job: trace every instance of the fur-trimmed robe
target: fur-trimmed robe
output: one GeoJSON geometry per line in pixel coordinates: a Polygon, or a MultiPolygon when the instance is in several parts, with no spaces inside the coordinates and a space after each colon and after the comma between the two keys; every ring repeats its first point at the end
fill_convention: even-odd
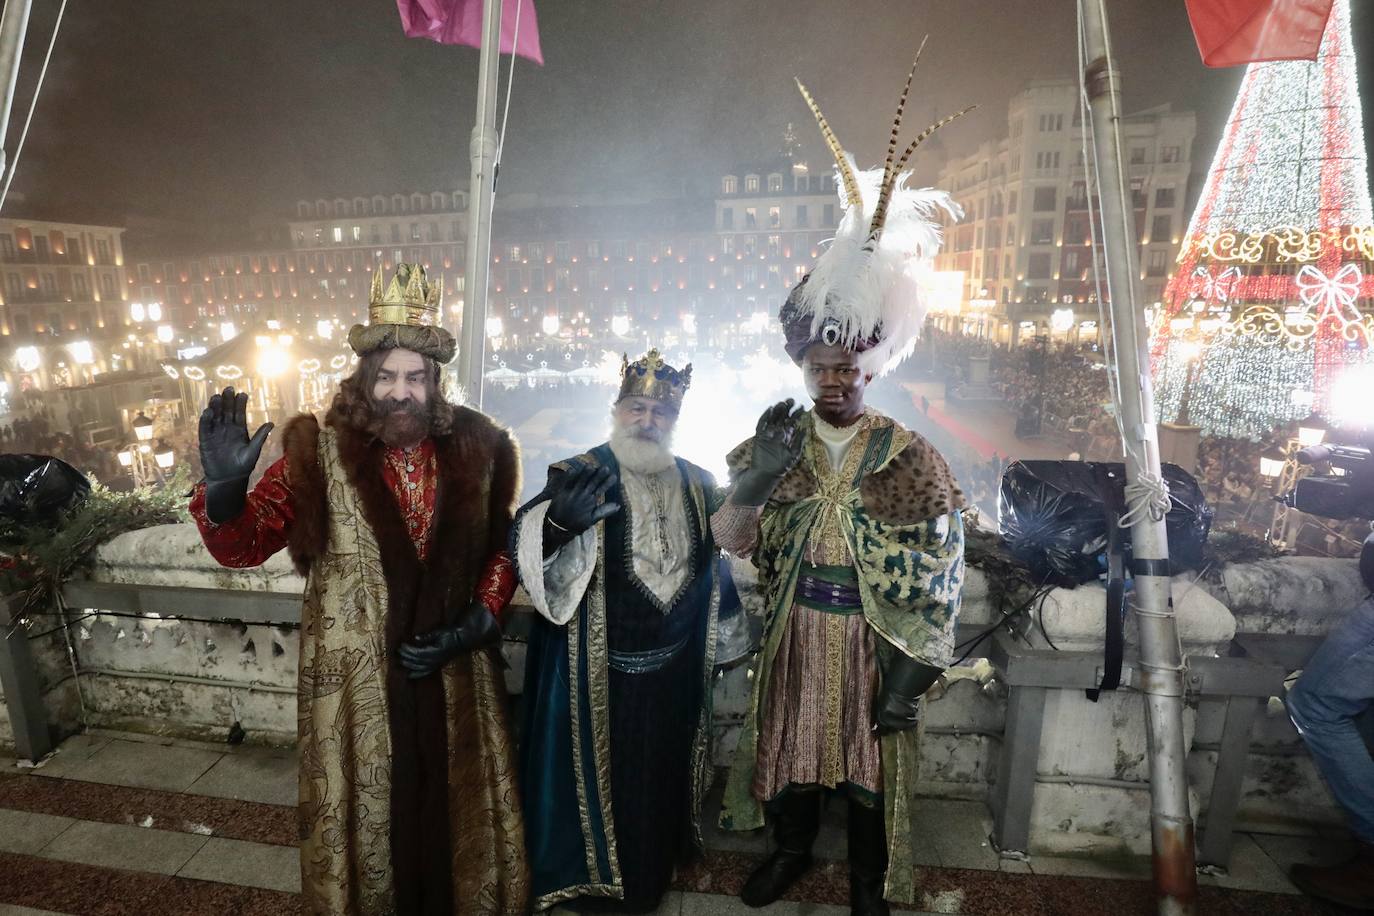
{"type": "Polygon", "coordinates": [[[527,910],[528,880],[512,740],[506,717],[504,686],[495,652],[464,653],[444,667],[441,678],[408,679],[395,654],[401,642],[441,625],[469,604],[485,560],[504,547],[519,487],[519,455],[509,434],[479,412],[457,407],[453,434],[434,439],[439,476],[427,565],[420,560],[381,470],[385,445],[330,414],[323,430],[311,415],[293,419],[284,430],[287,464],[296,520],[290,532],[289,554],[308,579],[302,616],[299,695],[300,797],[303,890],[310,912],[363,916],[399,914],[517,914],[527,910]]]}

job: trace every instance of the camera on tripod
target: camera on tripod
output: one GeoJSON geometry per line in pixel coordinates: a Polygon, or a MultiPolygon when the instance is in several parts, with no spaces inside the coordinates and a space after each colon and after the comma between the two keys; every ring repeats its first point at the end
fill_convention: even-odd
{"type": "Polygon", "coordinates": [[[1294,456],[1299,464],[1313,467],[1316,472],[1298,480],[1293,490],[1278,497],[1285,504],[1300,511],[1331,519],[1374,518],[1374,457],[1366,446],[1332,444],[1312,446],[1298,450],[1294,456]]]}

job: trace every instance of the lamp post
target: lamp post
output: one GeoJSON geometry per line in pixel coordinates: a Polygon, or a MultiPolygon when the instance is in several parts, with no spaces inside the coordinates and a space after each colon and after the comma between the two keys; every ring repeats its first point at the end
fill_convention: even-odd
{"type": "Polygon", "coordinates": [[[165,477],[165,473],[173,467],[175,456],[174,449],[163,439],[159,439],[153,451],[154,462],[160,477],[165,477]]]}
{"type": "Polygon", "coordinates": [[[175,460],[175,451],[164,439],[159,439],[154,447],[145,441],[137,441],[124,446],[117,454],[119,464],[128,471],[135,485],[139,487],[166,483],[166,472],[173,467],[175,460]]]}
{"type": "Polygon", "coordinates": [[[1317,413],[1312,413],[1298,424],[1297,442],[1300,448],[1306,448],[1322,444],[1329,429],[1328,425],[1317,413]]]}
{"type": "Polygon", "coordinates": [[[141,409],[131,423],[131,425],[137,442],[144,443],[151,441],[153,432],[153,420],[148,418],[141,409]]]}

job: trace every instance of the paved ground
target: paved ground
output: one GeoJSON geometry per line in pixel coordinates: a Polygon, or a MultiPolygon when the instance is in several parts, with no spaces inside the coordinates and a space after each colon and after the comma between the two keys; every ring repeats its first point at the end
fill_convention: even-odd
{"type": "MultiPolygon", "coordinates": [[[[1015,435],[1015,414],[1002,402],[950,404],[945,401],[942,382],[906,382],[903,386],[919,409],[921,396],[926,396],[931,407],[925,418],[932,425],[942,429],[984,460],[995,452],[1004,458],[1021,459],[1063,459],[1073,450],[1073,444],[1066,439],[1051,435],[1019,440],[1015,435]]],[[[924,432],[925,425],[918,416],[916,423],[918,430],[924,432]]]]}
{"type": "MultiPolygon", "coordinates": [[[[244,747],[235,749],[109,733],[68,738],[57,754],[37,769],[17,769],[12,761],[0,760],[0,916],[51,913],[146,916],[157,914],[263,916],[301,913],[294,815],[296,792],[295,757],[289,752],[244,747]]],[[[916,843],[922,912],[992,916],[1122,916],[1153,913],[1149,861],[1140,858],[1111,861],[1042,857],[1023,862],[1000,859],[987,843],[990,819],[983,803],[924,799],[918,805],[916,843]]],[[[1199,912],[1209,914],[1316,914],[1336,912],[1300,898],[1283,875],[1294,861],[1329,861],[1340,854],[1341,840],[1243,834],[1238,840],[1229,877],[1204,877],[1199,912]]],[[[676,916],[752,913],[733,896],[766,849],[766,837],[708,830],[706,860],[684,869],[659,912],[676,916]]],[[[760,912],[772,916],[841,916],[848,912],[842,814],[838,804],[827,814],[816,852],[821,861],[786,900],[760,912]]]]}

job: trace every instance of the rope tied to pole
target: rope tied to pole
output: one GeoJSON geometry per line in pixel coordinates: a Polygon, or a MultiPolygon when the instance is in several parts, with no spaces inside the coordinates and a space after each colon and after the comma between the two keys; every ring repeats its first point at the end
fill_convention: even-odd
{"type": "Polygon", "coordinates": [[[1142,471],[1136,481],[1127,484],[1124,493],[1128,510],[1123,514],[1118,523],[1121,528],[1129,528],[1147,516],[1155,522],[1162,521],[1173,504],[1168,485],[1162,476],[1142,471]]]}

